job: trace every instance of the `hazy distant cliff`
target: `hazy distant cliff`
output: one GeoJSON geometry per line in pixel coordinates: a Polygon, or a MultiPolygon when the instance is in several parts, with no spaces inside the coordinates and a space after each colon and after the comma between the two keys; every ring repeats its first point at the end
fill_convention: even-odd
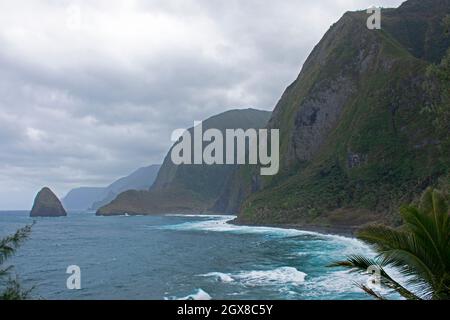
{"type": "MultiPolygon", "coordinates": [[[[158,174],[157,178],[150,191],[128,191],[121,194],[112,202],[98,210],[97,215],[111,215],[127,213],[131,214],[182,213],[203,212],[209,210],[223,190],[225,183],[237,167],[236,165],[173,165],[171,158],[171,149],[170,149],[158,174]]],[[[270,112],[251,109],[231,110],[212,117],[203,122],[203,131],[213,127],[223,132],[226,129],[238,129],[261,128],[265,127],[270,116],[270,112]]],[[[193,127],[188,131],[193,132],[193,127]]]]}
{"type": "Polygon", "coordinates": [[[129,190],[147,190],[154,182],[159,170],[160,165],[151,165],[151,166],[140,168],[129,175],[118,180],[106,187],[83,187],[71,190],[63,199],[63,203],[68,210],[95,210],[104,205],[112,201],[119,193],[129,190]]]}

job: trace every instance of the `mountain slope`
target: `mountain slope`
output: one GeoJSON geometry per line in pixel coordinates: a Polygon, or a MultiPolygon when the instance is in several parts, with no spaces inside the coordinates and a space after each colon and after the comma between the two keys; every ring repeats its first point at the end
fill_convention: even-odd
{"type": "Polygon", "coordinates": [[[239,211],[238,221],[242,223],[261,224],[287,224],[355,227],[372,221],[386,221],[393,223],[391,214],[399,204],[412,199],[427,186],[436,183],[448,173],[450,155],[443,142],[437,139],[431,119],[421,111],[428,100],[422,86],[426,69],[430,62],[439,61],[449,46],[449,39],[444,36],[442,18],[450,12],[449,0],[406,1],[400,8],[385,10],[382,14],[382,30],[367,30],[366,25],[367,14],[363,12],[347,12],[326,34],[307,59],[297,80],[287,88],[275,109],[268,128],[280,128],[281,169],[279,175],[260,179],[255,169],[243,168],[232,178],[216,204],[218,211],[230,209],[239,211]]]}
{"type": "Polygon", "coordinates": [[[446,14],[450,14],[449,10],[450,4],[450,0],[410,0],[403,3],[399,8],[395,9],[384,10],[382,14],[382,28],[390,34],[407,50],[414,56],[420,59],[438,64],[450,45],[450,39],[443,31],[442,19],[446,14]]]}
{"type": "MultiPolygon", "coordinates": [[[[210,209],[222,191],[224,184],[237,167],[236,165],[173,165],[171,158],[172,147],[169,151],[158,174],[157,179],[149,191],[130,191],[120,194],[114,201],[98,210],[97,215],[110,215],[127,213],[132,214],[179,213],[203,212],[210,209]]],[[[270,116],[270,112],[251,109],[244,110],[231,110],[205,120],[202,125],[204,131],[210,128],[215,128],[222,132],[226,129],[233,129],[240,128],[245,130],[251,128],[257,129],[265,127],[270,116]]],[[[188,130],[193,134],[193,127],[188,130]]]]}
{"type": "Polygon", "coordinates": [[[140,168],[127,176],[119,179],[106,187],[83,187],[71,190],[63,199],[64,206],[69,210],[95,210],[113,200],[119,193],[129,190],[148,190],[155,180],[160,167],[160,165],[151,165],[146,167],[140,168]]]}

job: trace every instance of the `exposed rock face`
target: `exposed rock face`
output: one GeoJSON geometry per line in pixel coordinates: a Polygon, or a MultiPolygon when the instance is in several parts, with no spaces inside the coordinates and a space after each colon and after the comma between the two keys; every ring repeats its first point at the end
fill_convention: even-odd
{"type": "Polygon", "coordinates": [[[310,96],[301,103],[295,116],[295,121],[294,128],[288,150],[287,161],[310,161],[324,143],[329,132],[333,129],[340,117],[342,110],[352,93],[356,91],[356,84],[348,77],[341,77],[331,81],[323,81],[313,89],[315,91],[310,96]]]}
{"type": "Polygon", "coordinates": [[[54,217],[67,216],[67,214],[59,199],[57,197],[48,187],[44,187],[37,195],[34,201],[34,204],[30,214],[31,217],[54,217]]]}
{"type": "Polygon", "coordinates": [[[298,78],[286,90],[275,108],[268,125],[268,129],[280,129],[280,173],[275,177],[259,177],[256,170],[240,169],[228,183],[216,204],[217,210],[228,209],[238,213],[238,222],[253,224],[282,224],[336,226],[357,226],[374,221],[391,223],[398,206],[413,199],[427,187],[448,174],[450,166],[448,152],[435,136],[432,120],[421,111],[427,102],[427,95],[422,86],[428,65],[439,61],[450,45],[450,37],[445,37],[442,18],[450,12],[450,0],[409,0],[398,9],[383,9],[382,30],[369,30],[366,26],[368,15],[365,11],[346,13],[325,35],[306,61],[298,78]]]}

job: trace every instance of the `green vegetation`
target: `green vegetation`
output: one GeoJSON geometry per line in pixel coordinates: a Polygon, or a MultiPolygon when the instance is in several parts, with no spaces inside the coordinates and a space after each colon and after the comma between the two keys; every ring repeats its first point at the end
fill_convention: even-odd
{"type": "Polygon", "coordinates": [[[433,119],[433,123],[441,138],[448,138],[448,134],[450,131],[450,48],[446,55],[442,60],[440,64],[434,64],[428,67],[427,74],[427,80],[424,85],[425,88],[430,96],[429,103],[425,106],[423,110],[431,114],[433,119]]]}
{"type": "Polygon", "coordinates": [[[16,251],[29,236],[33,225],[30,225],[20,229],[13,235],[0,239],[0,300],[23,300],[29,298],[32,289],[23,289],[17,278],[13,278],[10,274],[14,266],[5,266],[6,262],[16,251]]]}
{"type": "MultiPolygon", "coordinates": [[[[400,8],[388,10],[383,14],[383,29],[375,32],[361,27],[368,16],[362,12],[347,13],[331,28],[309,56],[297,80],[286,90],[278,104],[270,121],[271,127],[280,129],[280,172],[276,177],[263,178],[259,188],[248,193],[240,207],[239,221],[243,223],[262,224],[295,224],[299,226],[328,226],[357,228],[376,221],[394,225],[402,223],[396,214],[400,205],[415,200],[428,186],[436,186],[449,175],[450,163],[449,124],[449,58],[445,54],[449,47],[449,37],[444,36],[445,29],[442,20],[448,11],[445,2],[429,1],[407,1],[400,8]],[[425,78],[432,87],[433,94],[423,85],[425,78]],[[307,121],[310,114],[314,111],[314,121],[307,121]],[[425,105],[431,112],[423,112],[425,105]]],[[[234,190],[250,190],[249,184],[257,173],[253,172],[253,176],[234,185],[234,190]]],[[[241,172],[241,177],[247,176],[248,172],[241,172]]]]}
{"type": "MultiPolygon", "coordinates": [[[[378,255],[373,259],[363,256],[357,255],[349,256],[346,261],[337,262],[331,266],[348,268],[355,272],[367,272],[370,267],[376,267],[380,272],[380,283],[395,291],[403,297],[410,300],[437,300],[450,300],[450,222],[448,202],[448,196],[437,190],[430,188],[423,194],[419,206],[410,205],[402,208],[400,212],[404,224],[396,229],[380,225],[369,226],[359,231],[358,238],[372,246],[378,255]],[[396,268],[405,278],[404,284],[390,276],[386,268],[396,268]]],[[[378,299],[386,299],[380,293],[365,285],[357,284],[367,293],[378,299]]]]}
{"type": "Polygon", "coordinates": [[[444,31],[446,36],[450,36],[450,15],[446,15],[444,19],[443,20],[444,31]]]}

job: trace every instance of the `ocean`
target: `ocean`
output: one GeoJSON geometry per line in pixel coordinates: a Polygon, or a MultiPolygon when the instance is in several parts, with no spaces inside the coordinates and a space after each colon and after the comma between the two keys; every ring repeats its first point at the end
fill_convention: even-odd
{"type": "MultiPolygon", "coordinates": [[[[169,215],[98,217],[92,213],[70,212],[68,217],[54,218],[38,218],[29,238],[8,263],[13,264],[15,272],[25,288],[33,287],[32,296],[37,299],[235,299],[241,300],[292,299],[340,299],[370,299],[354,283],[367,281],[367,277],[352,274],[345,270],[326,267],[334,261],[344,259],[348,254],[367,253],[371,250],[356,239],[297,230],[262,227],[236,226],[228,223],[234,216],[169,215]],[[74,265],[79,266],[81,273],[81,290],[67,290],[67,267],[74,265]]],[[[26,212],[0,212],[0,237],[13,233],[16,229],[33,222],[26,212]]]]}

